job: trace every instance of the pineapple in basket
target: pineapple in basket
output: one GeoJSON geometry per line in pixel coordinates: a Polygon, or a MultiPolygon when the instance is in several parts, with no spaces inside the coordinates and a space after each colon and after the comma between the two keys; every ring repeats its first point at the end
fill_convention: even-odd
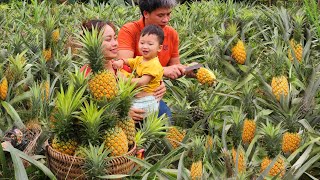
{"type": "Polygon", "coordinates": [[[203,152],[204,145],[203,147],[204,141],[205,140],[201,137],[195,137],[193,140],[191,149],[192,149],[193,160],[190,169],[190,175],[192,180],[200,180],[202,179],[203,169],[203,162],[202,162],[204,151],[203,152]]]}
{"type": "Polygon", "coordinates": [[[270,176],[275,176],[279,174],[279,177],[282,177],[285,173],[285,162],[283,157],[277,155],[279,154],[281,150],[281,145],[280,147],[281,141],[282,131],[281,127],[281,123],[276,126],[275,126],[268,121],[267,120],[266,124],[262,124],[260,132],[261,132],[262,138],[262,147],[264,147],[267,152],[267,156],[263,158],[262,162],[261,163],[261,167],[260,171],[261,173],[266,169],[267,169],[271,162],[274,160],[276,161],[270,170],[268,174],[270,176]],[[274,159],[277,158],[276,160],[274,159]]]}
{"type": "Polygon", "coordinates": [[[78,131],[76,126],[76,122],[74,116],[77,112],[85,98],[84,99],[83,95],[85,91],[85,87],[75,92],[74,85],[70,84],[66,92],[64,90],[61,86],[60,90],[57,94],[57,98],[55,104],[53,115],[54,119],[51,123],[52,123],[52,130],[54,137],[51,144],[54,149],[62,153],[70,155],[74,155],[75,150],[77,149],[78,143],[78,139],[75,139],[78,137],[77,133],[78,131]]]}
{"type": "Polygon", "coordinates": [[[106,125],[104,126],[102,135],[103,141],[105,145],[105,148],[109,150],[110,152],[110,156],[119,156],[123,155],[127,153],[129,149],[129,144],[127,136],[122,128],[118,126],[119,121],[120,121],[118,112],[117,111],[117,107],[119,107],[119,101],[116,100],[118,99],[114,99],[110,101],[109,101],[106,106],[106,110],[104,112],[103,119],[103,123],[106,125]]]}
{"type": "Polygon", "coordinates": [[[113,72],[109,72],[104,68],[105,62],[103,51],[103,47],[102,43],[103,41],[102,36],[102,32],[100,32],[94,27],[91,32],[85,29],[83,35],[78,35],[82,48],[83,53],[82,57],[89,62],[89,65],[92,70],[93,75],[90,79],[88,83],[90,92],[93,97],[98,100],[104,100],[102,99],[110,100],[114,98],[118,93],[118,88],[116,78],[113,72]]]}
{"type": "Polygon", "coordinates": [[[136,132],[135,127],[135,123],[133,119],[128,116],[128,113],[132,104],[132,101],[135,95],[139,92],[139,88],[135,88],[135,84],[132,84],[130,80],[127,80],[127,81],[122,78],[121,77],[118,81],[119,90],[119,94],[117,98],[117,101],[119,101],[117,109],[119,120],[117,123],[118,126],[122,128],[127,137],[129,146],[134,145],[134,141],[136,132]]]}

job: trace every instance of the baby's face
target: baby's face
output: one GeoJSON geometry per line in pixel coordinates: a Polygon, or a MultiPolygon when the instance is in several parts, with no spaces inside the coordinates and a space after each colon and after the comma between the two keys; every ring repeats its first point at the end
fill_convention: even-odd
{"type": "Polygon", "coordinates": [[[162,45],[159,44],[159,41],[157,36],[153,34],[147,34],[143,36],[140,36],[139,43],[139,50],[142,55],[146,61],[152,59],[158,55],[158,52],[160,52],[162,48],[162,45]]]}

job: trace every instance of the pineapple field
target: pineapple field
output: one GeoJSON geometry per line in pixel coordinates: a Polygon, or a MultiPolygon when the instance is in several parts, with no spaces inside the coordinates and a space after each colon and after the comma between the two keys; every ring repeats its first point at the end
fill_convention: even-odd
{"type": "Polygon", "coordinates": [[[169,25],[177,30],[180,44],[179,48],[181,64],[190,65],[201,63],[202,67],[194,71],[194,79],[184,76],[175,80],[164,78],[166,92],[163,98],[172,112],[172,118],[154,113],[137,123],[128,114],[134,97],[139,91],[134,85],[105,70],[102,33],[94,28],[90,31],[81,28],[82,22],[92,19],[111,20],[118,31],[125,23],[139,19],[141,13],[138,6],[115,0],[106,2],[46,1],[31,0],[27,1],[11,0],[0,4],[0,133],[1,140],[0,153],[0,179],[150,179],[189,179],[193,180],[212,179],[320,179],[320,12],[316,1],[274,1],[250,3],[212,0],[182,3],[173,8],[169,25]],[[87,75],[80,68],[88,63],[92,71],[87,75]]]}

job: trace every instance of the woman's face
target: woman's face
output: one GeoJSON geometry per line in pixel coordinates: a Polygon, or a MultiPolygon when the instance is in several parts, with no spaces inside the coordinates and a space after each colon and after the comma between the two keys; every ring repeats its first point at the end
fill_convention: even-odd
{"type": "Polygon", "coordinates": [[[111,26],[107,25],[104,28],[103,38],[104,54],[105,58],[109,60],[117,57],[118,49],[118,44],[117,37],[114,30],[113,30],[111,26]]]}

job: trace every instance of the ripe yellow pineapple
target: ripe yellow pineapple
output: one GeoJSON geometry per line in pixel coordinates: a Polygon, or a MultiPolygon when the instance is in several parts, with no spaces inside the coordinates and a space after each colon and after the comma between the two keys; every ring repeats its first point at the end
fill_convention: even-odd
{"type": "Polygon", "coordinates": [[[60,31],[58,28],[53,31],[52,32],[51,36],[52,40],[53,43],[57,43],[59,39],[60,35],[60,31]]]}
{"type": "Polygon", "coordinates": [[[1,81],[0,84],[0,96],[1,100],[5,100],[7,96],[8,88],[8,82],[6,78],[7,77],[3,77],[0,81],[1,81]]]}
{"type": "MultiPolygon", "coordinates": [[[[285,174],[285,165],[284,160],[280,157],[279,156],[276,162],[271,169],[268,174],[268,175],[272,176],[276,176],[278,173],[280,178],[281,177],[285,174]]],[[[262,160],[261,165],[261,172],[263,172],[269,165],[272,161],[272,160],[267,157],[266,157],[262,160]]]]}
{"type": "Polygon", "coordinates": [[[169,128],[167,133],[166,137],[174,149],[180,146],[180,144],[184,138],[186,134],[187,133],[183,130],[181,130],[177,127],[173,126],[169,128]]]}
{"type": "Polygon", "coordinates": [[[72,139],[62,140],[56,136],[55,136],[53,140],[52,139],[52,144],[51,144],[53,148],[54,149],[62,153],[67,154],[73,156],[78,146],[78,145],[77,141],[76,141],[72,139]]]}
{"type": "Polygon", "coordinates": [[[112,156],[119,156],[123,155],[128,152],[128,140],[126,135],[122,129],[120,127],[116,126],[115,127],[109,128],[105,133],[104,137],[105,141],[104,140],[105,146],[105,148],[109,149],[111,151],[110,154],[112,156]]]}
{"type": "Polygon", "coordinates": [[[202,137],[195,137],[193,140],[192,138],[193,144],[191,148],[192,152],[191,150],[193,156],[193,160],[190,169],[190,175],[192,180],[200,180],[202,179],[203,169],[202,158],[203,160],[203,147],[204,141],[202,137]]]}
{"type": "Polygon", "coordinates": [[[191,179],[194,180],[201,180],[202,174],[202,162],[201,160],[193,163],[192,163],[190,172],[191,174],[191,179]]]}
{"type": "Polygon", "coordinates": [[[117,85],[116,78],[113,72],[109,72],[104,69],[105,60],[103,51],[103,47],[102,43],[103,41],[102,36],[102,32],[98,32],[97,28],[93,28],[92,31],[84,30],[84,34],[79,37],[81,42],[82,48],[84,55],[83,57],[88,61],[93,73],[93,77],[91,77],[88,83],[90,92],[93,97],[98,100],[106,99],[109,100],[113,98],[117,95],[118,91],[118,87],[117,85]]]}
{"type": "Polygon", "coordinates": [[[42,53],[44,58],[46,61],[47,62],[51,60],[52,56],[52,52],[51,48],[46,48],[48,49],[43,49],[42,53]]]}
{"type": "Polygon", "coordinates": [[[245,155],[244,151],[241,147],[239,150],[239,154],[237,154],[237,150],[234,148],[232,148],[232,157],[234,165],[236,168],[237,158],[238,155],[238,172],[242,173],[243,172],[246,170],[246,166],[245,155]]]}
{"type": "Polygon", "coordinates": [[[291,62],[293,62],[294,56],[295,55],[299,63],[301,63],[302,59],[303,47],[301,43],[297,43],[294,39],[291,39],[289,43],[290,46],[288,52],[288,57],[291,62]]]}
{"type": "Polygon", "coordinates": [[[127,137],[128,141],[128,145],[133,145],[134,143],[136,131],[135,128],[135,123],[133,119],[131,118],[127,118],[129,119],[123,119],[120,121],[119,121],[117,125],[123,130],[127,137]]]}
{"type": "Polygon", "coordinates": [[[242,141],[245,143],[249,144],[251,142],[255,135],[256,128],[256,124],[254,120],[252,119],[245,119],[244,121],[242,135],[242,141]]]}
{"type": "Polygon", "coordinates": [[[295,151],[295,150],[299,148],[300,143],[301,139],[300,135],[297,133],[295,133],[285,132],[283,136],[282,143],[282,151],[285,153],[291,153],[295,151]]]}
{"type": "Polygon", "coordinates": [[[198,81],[202,84],[208,84],[210,86],[214,85],[215,81],[216,81],[216,77],[213,72],[208,69],[202,67],[198,69],[196,75],[198,81]]]}
{"type": "Polygon", "coordinates": [[[246,50],[244,44],[245,43],[241,40],[238,40],[238,42],[236,44],[232,49],[232,57],[236,62],[240,64],[244,64],[246,60],[246,50]]]}
{"type": "Polygon", "coordinates": [[[272,92],[275,96],[278,101],[280,100],[281,95],[286,96],[288,95],[289,91],[289,86],[288,81],[286,77],[282,75],[283,76],[276,76],[272,78],[271,86],[272,90],[272,92]]]}

